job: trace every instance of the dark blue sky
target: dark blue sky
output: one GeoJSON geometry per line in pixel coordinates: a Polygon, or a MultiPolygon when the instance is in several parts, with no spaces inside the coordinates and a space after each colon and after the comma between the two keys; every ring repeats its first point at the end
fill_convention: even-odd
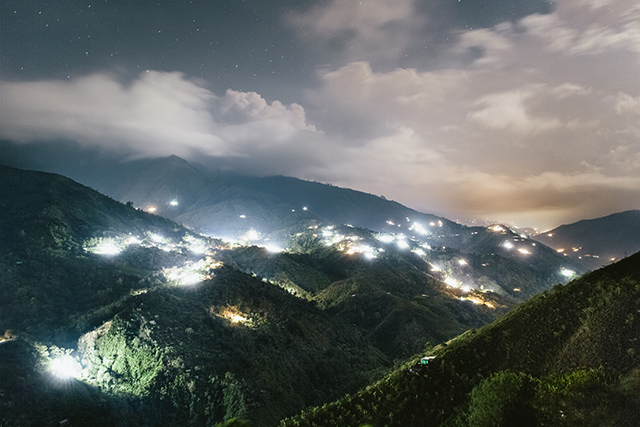
{"type": "MultiPolygon", "coordinates": [[[[124,76],[135,76],[141,70],[181,71],[190,76],[203,79],[215,90],[235,89],[245,91],[257,91],[272,98],[292,101],[298,89],[314,83],[316,68],[328,64],[334,67],[345,65],[345,57],[340,55],[341,45],[349,43],[349,34],[337,35],[328,43],[319,45],[301,36],[298,29],[288,21],[288,17],[327,3],[326,1],[263,0],[229,1],[131,1],[115,0],[93,1],[39,1],[5,0],[0,4],[1,76],[10,79],[73,78],[86,74],[110,70],[124,76]]],[[[532,13],[548,13],[551,9],[549,2],[517,0],[506,1],[484,0],[463,1],[439,0],[418,3],[417,9],[432,19],[414,34],[414,43],[406,48],[406,55],[395,63],[376,62],[375,68],[383,69],[397,66],[431,69],[435,67],[440,50],[454,42],[456,33],[462,29],[489,27],[506,20],[515,20],[532,13]]],[[[366,55],[360,54],[348,59],[367,60],[366,55]]]]}

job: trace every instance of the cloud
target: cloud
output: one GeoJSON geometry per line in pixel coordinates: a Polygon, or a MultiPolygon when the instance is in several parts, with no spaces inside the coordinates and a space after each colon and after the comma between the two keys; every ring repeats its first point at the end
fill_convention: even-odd
{"type": "Polygon", "coordinates": [[[552,117],[536,117],[532,115],[528,108],[527,103],[536,93],[538,89],[535,86],[530,88],[522,88],[517,90],[496,94],[487,95],[475,101],[474,105],[475,109],[468,114],[468,118],[489,129],[496,129],[514,132],[519,134],[526,133],[537,133],[559,128],[563,125],[558,118],[552,117]]]}
{"type": "Polygon", "coordinates": [[[293,153],[299,144],[317,132],[314,127],[306,124],[304,108],[297,104],[287,106],[278,101],[269,103],[255,92],[241,92],[229,90],[221,98],[179,73],[149,71],[141,74],[130,83],[124,84],[113,75],[97,74],[66,81],[0,82],[0,137],[20,142],[68,140],[113,151],[123,151],[134,157],[154,157],[175,154],[188,158],[197,158],[202,155],[220,158],[240,157],[245,158],[246,168],[250,169],[263,160],[252,155],[271,149],[284,150],[288,146],[293,153]]]}
{"type": "Polygon", "coordinates": [[[425,211],[464,212],[494,219],[525,219],[543,228],[572,215],[575,221],[582,215],[604,215],[616,209],[638,208],[640,196],[640,155],[640,124],[638,119],[640,83],[636,77],[640,63],[636,41],[639,9],[635,2],[588,2],[564,0],[553,14],[528,16],[519,21],[461,33],[448,52],[450,64],[464,64],[455,58],[474,58],[468,65],[426,71],[404,68],[387,71],[375,70],[368,61],[356,61],[321,74],[319,87],[307,93],[307,116],[330,136],[346,138],[347,154],[340,163],[340,184],[382,193],[425,211]],[[359,172],[368,179],[358,179],[359,172]]]}
{"type": "Polygon", "coordinates": [[[319,4],[304,12],[290,15],[287,22],[304,38],[320,44],[347,60],[355,60],[366,58],[370,61],[392,62],[399,59],[407,48],[413,44],[416,34],[425,24],[425,17],[418,14],[413,0],[398,0],[391,2],[387,0],[370,0],[361,2],[348,0],[332,0],[327,3],[319,4]]]}
{"type": "Polygon", "coordinates": [[[640,8],[635,0],[560,0],[551,14],[534,14],[490,27],[446,32],[450,40],[441,43],[437,62],[409,69],[402,58],[419,44],[431,43],[433,18],[411,0],[358,2],[333,0],[287,18],[297,35],[336,55],[335,62],[319,67],[316,84],[296,103],[268,102],[260,93],[229,90],[219,96],[180,73],[145,72],[126,85],[110,74],[97,74],[69,81],[0,82],[0,136],[18,141],[69,139],[88,145],[124,150],[138,156],[180,155],[190,159],[208,155],[222,167],[259,174],[287,174],[346,186],[386,196],[421,210],[455,216],[460,213],[543,228],[587,216],[605,215],[615,210],[637,208],[640,197],[640,80],[640,8]]]}

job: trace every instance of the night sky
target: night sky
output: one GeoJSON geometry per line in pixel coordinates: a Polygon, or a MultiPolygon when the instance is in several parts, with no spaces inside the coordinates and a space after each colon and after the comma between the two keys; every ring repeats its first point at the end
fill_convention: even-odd
{"type": "Polygon", "coordinates": [[[483,219],[545,229],[577,220],[640,207],[640,6],[636,0],[392,0],[113,1],[43,1],[3,0],[0,4],[0,139],[26,151],[40,144],[78,144],[78,150],[99,149],[128,159],[176,155],[226,169],[267,175],[280,174],[321,181],[382,195],[421,211],[441,214],[453,219],[483,219]]]}

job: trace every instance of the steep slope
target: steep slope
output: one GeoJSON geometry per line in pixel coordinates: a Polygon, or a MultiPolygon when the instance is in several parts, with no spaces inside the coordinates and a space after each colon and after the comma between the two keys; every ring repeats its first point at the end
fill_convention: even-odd
{"type": "Polygon", "coordinates": [[[565,286],[559,286],[539,296],[492,324],[477,331],[472,331],[433,352],[437,357],[423,368],[410,371],[408,366],[395,372],[384,380],[338,402],[303,413],[300,417],[282,422],[282,426],[329,425],[354,426],[367,423],[378,426],[409,425],[499,425],[635,425],[640,407],[637,391],[640,387],[640,322],[637,315],[640,308],[640,253],[618,263],[589,274],[565,286]]]}
{"type": "MultiPolygon", "coordinates": [[[[331,400],[365,385],[393,365],[394,359],[422,348],[424,340],[440,341],[494,318],[500,310],[459,300],[460,290],[449,290],[429,271],[430,266],[413,252],[393,254],[392,248],[373,266],[364,258],[345,253],[338,247],[316,247],[321,253],[278,253],[276,259],[282,261],[273,273],[294,288],[316,294],[311,302],[292,294],[269,280],[270,261],[263,264],[265,279],[242,262],[254,262],[265,249],[230,246],[198,235],[173,222],[117,202],[59,175],[5,168],[0,168],[0,205],[4,210],[0,238],[0,281],[4,297],[0,301],[0,328],[13,330],[1,339],[0,377],[8,380],[0,384],[0,419],[14,425],[47,425],[67,419],[73,424],[112,425],[202,425],[240,416],[252,419],[255,425],[269,425],[308,406],[331,400]],[[75,379],[59,379],[49,372],[63,359],[75,363],[75,379]]],[[[296,236],[297,248],[303,248],[304,235],[296,236]]]]}
{"type": "Polygon", "coordinates": [[[62,176],[2,167],[0,171],[0,205],[3,209],[0,238],[0,281],[3,297],[0,301],[0,329],[9,331],[0,340],[1,361],[0,366],[0,420],[11,425],[44,425],[67,419],[75,425],[176,425],[213,423],[239,415],[271,423],[308,405],[334,398],[363,384],[392,364],[357,328],[333,318],[314,305],[259,279],[225,266],[212,258],[222,243],[195,234],[176,223],[121,204],[62,176]],[[61,359],[71,359],[76,365],[75,379],[59,379],[49,372],[61,359]]]}
{"type": "Polygon", "coordinates": [[[123,205],[73,181],[58,175],[0,167],[0,208],[4,214],[0,218],[0,277],[3,288],[3,297],[0,301],[0,329],[13,329],[40,337],[71,339],[88,326],[97,324],[134,290],[149,287],[160,282],[151,273],[166,267],[182,265],[204,258],[202,254],[194,254],[189,248],[215,245],[214,241],[198,235],[171,221],[123,205]]]}
{"type": "MultiPolygon", "coordinates": [[[[515,305],[538,293],[566,280],[559,265],[555,264],[551,276],[546,256],[537,246],[529,246],[531,251],[524,260],[512,259],[505,255],[466,254],[451,248],[432,247],[408,238],[351,227],[314,227],[295,234],[286,244],[287,251],[252,247],[241,247],[221,251],[217,256],[227,265],[232,265],[242,271],[260,276],[298,296],[317,302],[328,311],[363,329],[381,351],[394,358],[404,358],[423,349],[426,342],[439,343],[471,327],[477,327],[496,318],[515,305]]],[[[483,231],[492,240],[494,231],[483,231]]],[[[527,243],[509,240],[514,245],[527,243]]],[[[508,239],[507,235],[500,234],[500,239],[508,239]]]]}
{"type": "Polygon", "coordinates": [[[640,250],[640,210],[631,210],[613,214],[600,218],[584,220],[571,224],[561,226],[535,236],[536,240],[561,252],[568,257],[581,263],[591,269],[595,269],[625,257],[640,250]]]}

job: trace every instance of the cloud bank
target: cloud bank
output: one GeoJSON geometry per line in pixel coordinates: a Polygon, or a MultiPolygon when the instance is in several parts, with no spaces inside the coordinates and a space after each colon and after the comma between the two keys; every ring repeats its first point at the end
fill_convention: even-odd
{"type": "Polygon", "coordinates": [[[228,168],[265,174],[284,174],[333,183],[387,196],[417,209],[459,217],[489,219],[542,228],[640,206],[640,78],[640,13],[640,7],[635,0],[561,0],[551,14],[535,14],[488,28],[459,30],[440,55],[442,66],[426,68],[388,67],[434,22],[410,0],[395,1],[391,9],[387,1],[358,2],[336,0],[285,19],[313,42],[335,50],[340,65],[318,67],[317,84],[292,104],[266,100],[258,93],[232,90],[217,94],[177,72],[146,71],[127,84],[110,74],[96,74],[65,81],[0,82],[0,137],[25,144],[37,140],[67,140],[129,153],[133,158],[176,154],[192,160],[207,156],[228,168]]]}

